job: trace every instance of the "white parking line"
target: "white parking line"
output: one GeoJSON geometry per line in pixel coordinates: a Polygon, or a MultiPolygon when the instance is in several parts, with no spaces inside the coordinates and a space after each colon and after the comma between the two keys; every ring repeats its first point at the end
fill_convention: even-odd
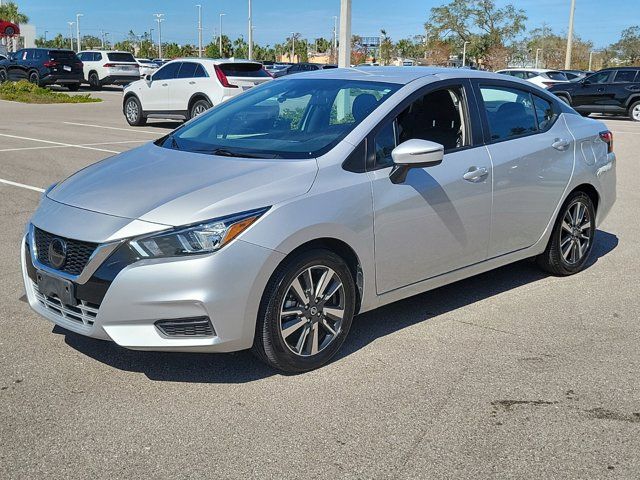
{"type": "Polygon", "coordinates": [[[4,134],[0,134],[0,136],[10,138],[33,141],[38,142],[61,146],[78,148],[104,152],[109,153],[118,154],[122,152],[117,151],[99,148],[88,146],[58,142],[51,141],[19,136],[4,134]]]}
{"type": "Polygon", "coordinates": [[[128,141],[106,142],[72,145],[52,145],[33,147],[26,147],[10,148],[0,149],[0,152],[11,152],[27,150],[36,150],[51,149],[64,148],[85,147],[107,145],[121,144],[134,143],[147,143],[149,140],[132,140],[128,141]]]}
{"type": "Polygon", "coordinates": [[[97,125],[93,124],[87,124],[71,122],[63,122],[64,124],[78,126],[90,127],[95,128],[116,130],[123,131],[131,132],[144,133],[156,135],[164,133],[168,133],[168,131],[155,131],[138,129],[126,128],[114,127],[97,125]]]}
{"type": "Polygon", "coordinates": [[[12,186],[18,187],[35,191],[42,193],[46,190],[41,188],[28,185],[3,179],[0,179],[0,183],[12,186]]]}

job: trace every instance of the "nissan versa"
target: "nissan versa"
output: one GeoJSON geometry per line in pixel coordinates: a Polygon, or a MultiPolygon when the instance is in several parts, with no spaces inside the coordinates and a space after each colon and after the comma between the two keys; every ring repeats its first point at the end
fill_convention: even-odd
{"type": "Polygon", "coordinates": [[[155,142],[91,165],[48,189],[27,228],[22,249],[22,264],[29,303],[38,313],[68,330],[140,350],[224,352],[251,348],[262,359],[280,370],[299,372],[318,367],[335,355],[347,336],[354,315],[521,259],[535,257],[540,267],[556,275],[571,275],[584,269],[593,246],[596,227],[610,211],[617,195],[612,135],[601,122],[582,117],[557,98],[529,82],[476,71],[427,68],[370,68],[309,72],[265,83],[217,106],[155,142]]]}

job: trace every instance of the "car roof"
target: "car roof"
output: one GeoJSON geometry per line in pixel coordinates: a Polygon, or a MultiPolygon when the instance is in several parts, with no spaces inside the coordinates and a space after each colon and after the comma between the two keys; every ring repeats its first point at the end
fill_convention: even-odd
{"type": "Polygon", "coordinates": [[[81,51],[77,53],[99,52],[102,53],[125,53],[133,55],[132,53],[127,51],[113,50],[91,49],[87,49],[85,50],[81,50],[81,51]]]}
{"type": "Polygon", "coordinates": [[[251,60],[231,58],[225,59],[202,58],[194,57],[181,57],[179,58],[172,59],[169,63],[176,61],[189,61],[203,64],[204,65],[218,65],[222,64],[245,63],[250,63],[259,65],[263,65],[259,62],[251,60]]]}
{"type": "Polygon", "coordinates": [[[499,70],[499,72],[510,71],[523,71],[539,73],[553,72],[558,71],[558,72],[562,72],[562,70],[549,69],[535,68],[530,68],[526,67],[520,68],[511,67],[513,68],[508,68],[499,70]]]}
{"type": "MultiPolygon", "coordinates": [[[[430,76],[437,77],[433,80],[460,78],[478,78],[497,79],[504,80],[504,76],[493,73],[481,71],[455,68],[435,67],[423,67],[425,66],[411,67],[374,66],[370,67],[344,68],[323,69],[311,72],[296,73],[295,78],[309,78],[342,79],[385,82],[390,83],[407,84],[417,79],[430,76]]],[[[288,77],[280,77],[284,79],[288,77]]]]}

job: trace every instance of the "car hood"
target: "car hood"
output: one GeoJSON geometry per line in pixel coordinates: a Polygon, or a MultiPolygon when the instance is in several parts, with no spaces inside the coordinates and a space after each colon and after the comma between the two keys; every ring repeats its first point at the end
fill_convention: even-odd
{"type": "Polygon", "coordinates": [[[151,143],[99,162],[79,171],[50,190],[47,195],[50,199],[63,204],[87,210],[115,216],[174,226],[190,224],[261,207],[270,206],[305,193],[311,188],[318,169],[316,159],[294,160],[247,159],[185,152],[163,148],[151,143]]]}

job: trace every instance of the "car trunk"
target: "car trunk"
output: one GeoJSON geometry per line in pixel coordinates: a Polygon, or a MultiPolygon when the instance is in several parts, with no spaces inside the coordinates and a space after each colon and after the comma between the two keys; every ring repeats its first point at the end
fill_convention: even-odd
{"type": "Polygon", "coordinates": [[[108,70],[110,75],[124,75],[139,76],[139,65],[132,54],[124,52],[113,52],[111,53],[107,53],[107,61],[104,65],[108,70]]]}
{"type": "Polygon", "coordinates": [[[50,50],[48,54],[49,61],[44,64],[50,69],[51,73],[63,77],[67,76],[75,79],[79,75],[83,74],[82,64],[74,52],[65,50],[50,50]]]}
{"type": "Polygon", "coordinates": [[[235,62],[234,63],[220,64],[217,67],[226,79],[229,85],[225,85],[223,79],[219,77],[224,87],[229,87],[233,88],[233,86],[240,88],[244,91],[261,84],[272,79],[271,75],[263,68],[261,64],[249,62],[245,63],[235,62]]]}

